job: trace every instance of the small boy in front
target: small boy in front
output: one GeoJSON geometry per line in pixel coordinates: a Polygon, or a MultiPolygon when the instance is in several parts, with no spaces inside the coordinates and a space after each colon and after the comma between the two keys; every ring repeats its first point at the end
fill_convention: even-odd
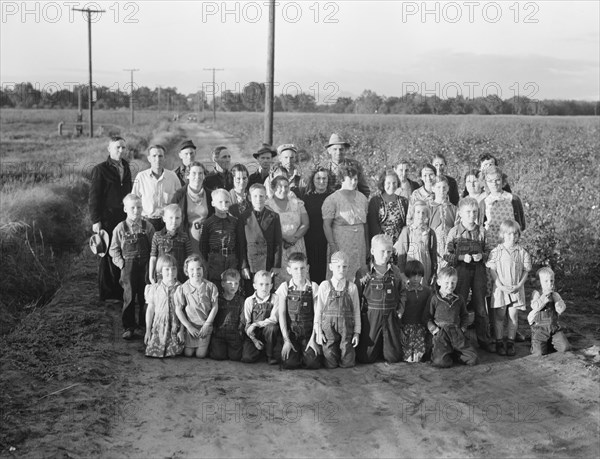
{"type": "Polygon", "coordinates": [[[537,272],[541,286],[541,293],[536,290],[533,293],[531,304],[532,311],[528,314],[528,321],[531,326],[531,340],[532,344],[531,351],[533,355],[540,356],[544,355],[548,353],[548,345],[551,341],[553,347],[559,352],[564,352],[569,351],[571,347],[558,321],[559,317],[566,309],[566,304],[555,290],[554,279],[554,273],[550,267],[543,267],[537,272]]]}
{"type": "Polygon", "coordinates": [[[453,363],[453,354],[458,354],[460,360],[467,365],[475,365],[478,361],[478,356],[465,334],[468,322],[468,312],[462,297],[453,293],[458,281],[457,270],[451,267],[445,267],[438,273],[437,280],[439,290],[430,297],[424,313],[423,319],[433,336],[432,365],[443,368],[451,367],[453,363]]]}
{"type": "Polygon", "coordinates": [[[214,330],[211,339],[210,352],[209,357],[216,360],[225,360],[240,361],[242,357],[243,329],[240,325],[244,304],[244,299],[239,293],[239,289],[241,276],[237,270],[233,269],[227,269],[221,275],[221,283],[222,291],[219,295],[218,300],[218,309],[214,324],[214,330]]]}
{"type": "Polygon", "coordinates": [[[373,237],[371,241],[371,250],[372,260],[370,266],[359,269],[356,276],[356,283],[361,301],[361,322],[362,330],[359,345],[357,349],[357,360],[362,363],[374,363],[381,355],[388,363],[395,363],[401,361],[402,353],[400,340],[401,336],[401,327],[400,318],[403,313],[406,300],[406,293],[399,268],[390,263],[390,259],[393,253],[393,244],[390,237],[382,233],[373,237]]]}
{"type": "Polygon", "coordinates": [[[282,283],[276,291],[279,301],[279,324],[284,343],[282,350],[282,368],[287,369],[301,368],[316,369],[320,367],[319,356],[319,351],[314,340],[313,328],[314,316],[314,306],[317,300],[318,286],[315,282],[311,282],[308,275],[309,271],[306,255],[299,252],[289,254],[287,270],[292,280],[282,283]]]}
{"type": "Polygon", "coordinates": [[[249,190],[252,207],[243,212],[238,221],[238,251],[242,277],[247,281],[245,287],[246,294],[251,290],[250,281],[255,273],[264,270],[277,274],[281,266],[282,254],[282,235],[279,215],[265,206],[266,198],[266,188],[261,184],[253,184],[249,190]]]}
{"type": "Polygon", "coordinates": [[[151,283],[157,283],[156,264],[157,258],[162,255],[167,254],[171,255],[177,260],[178,281],[183,284],[186,280],[186,276],[184,272],[184,262],[192,253],[192,248],[190,239],[186,231],[182,230],[182,211],[178,204],[168,204],[163,211],[163,220],[165,224],[164,228],[153,235],[150,255],[149,276],[151,283]]]}
{"type": "Polygon", "coordinates": [[[475,328],[479,347],[491,353],[496,353],[495,342],[492,342],[489,325],[489,318],[485,298],[487,290],[487,274],[485,265],[488,255],[486,244],[485,231],[481,226],[477,224],[479,212],[479,205],[476,199],[471,197],[465,197],[459,203],[460,222],[449,231],[447,238],[447,248],[444,258],[450,266],[455,268],[458,276],[458,283],[455,292],[466,301],[471,291],[471,300],[469,305],[473,308],[475,316],[475,328]]]}
{"type": "Polygon", "coordinates": [[[277,364],[278,360],[275,348],[279,331],[278,316],[278,296],[271,292],[272,284],[271,273],[265,270],[260,270],[254,276],[253,285],[256,293],[246,299],[244,305],[244,318],[246,337],[243,344],[242,363],[254,363],[266,354],[267,362],[271,365],[277,364]]]}
{"type": "Polygon", "coordinates": [[[357,286],[347,281],[346,276],[349,266],[348,256],[344,252],[338,251],[331,255],[329,267],[332,274],[332,278],[321,283],[318,291],[317,306],[315,312],[314,327],[316,334],[316,343],[322,346],[324,358],[323,364],[327,368],[347,368],[355,366],[355,349],[359,343],[361,325],[360,306],[357,286]]]}
{"type": "Polygon", "coordinates": [[[144,292],[146,283],[151,244],[154,233],[154,227],[142,219],[142,200],[134,194],[127,194],[123,200],[124,211],[127,215],[126,220],[118,224],[113,231],[109,254],[115,264],[121,271],[120,283],[124,290],[122,316],[122,323],[124,330],[122,337],[127,340],[133,339],[136,327],[135,306],[136,297],[139,307],[139,314],[137,327],[142,337],[144,335],[145,313],[144,309],[145,301],[144,292]]]}
{"type": "Polygon", "coordinates": [[[206,219],[202,224],[200,230],[200,250],[202,255],[207,262],[208,270],[207,279],[219,286],[221,275],[226,269],[235,269],[238,267],[237,248],[237,219],[228,213],[229,208],[231,204],[231,197],[229,192],[223,189],[216,189],[211,193],[212,201],[212,205],[215,209],[215,213],[206,219]]]}

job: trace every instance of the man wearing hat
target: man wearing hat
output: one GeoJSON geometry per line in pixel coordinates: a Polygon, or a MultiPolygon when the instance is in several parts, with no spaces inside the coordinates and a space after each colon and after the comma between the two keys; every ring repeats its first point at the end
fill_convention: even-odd
{"type": "Polygon", "coordinates": [[[182,143],[180,147],[179,156],[182,162],[182,165],[178,166],[174,171],[178,177],[181,183],[181,187],[187,184],[187,178],[189,165],[195,160],[196,151],[196,147],[191,140],[187,140],[182,143]]]}
{"type": "MultiPolygon", "coordinates": [[[[112,232],[119,222],[125,219],[122,200],[132,189],[132,180],[130,167],[128,162],[122,158],[126,148],[126,144],[123,138],[116,136],[110,139],[108,146],[109,155],[106,161],[95,166],[91,174],[91,185],[89,195],[89,208],[93,231],[97,237],[93,237],[89,244],[95,249],[97,254],[105,253],[108,249],[112,232]]],[[[123,291],[119,283],[120,275],[120,270],[114,265],[110,256],[101,256],[99,265],[98,278],[99,296],[101,301],[110,300],[122,301],[123,291]]]]}
{"type": "Polygon", "coordinates": [[[287,177],[289,181],[290,190],[298,194],[301,184],[301,175],[296,165],[297,155],[298,151],[296,146],[292,144],[283,144],[278,147],[277,150],[281,165],[289,172],[287,177]]]}
{"type": "Polygon", "coordinates": [[[248,190],[251,185],[257,183],[263,184],[269,175],[270,169],[271,164],[273,159],[278,153],[270,146],[264,143],[258,150],[257,152],[253,153],[253,157],[258,161],[259,165],[259,169],[255,172],[250,175],[248,179],[248,190]]]}
{"type": "Polygon", "coordinates": [[[362,166],[359,162],[353,159],[347,159],[345,156],[347,151],[350,147],[350,144],[342,139],[338,134],[333,133],[330,138],[326,148],[329,155],[330,159],[323,162],[319,165],[330,170],[335,178],[336,182],[335,188],[339,189],[341,186],[337,177],[337,172],[339,164],[349,164],[354,166],[358,171],[358,190],[367,197],[370,195],[370,190],[365,178],[362,166]]]}
{"type": "Polygon", "coordinates": [[[212,153],[212,157],[214,164],[214,170],[207,175],[204,184],[206,188],[210,192],[214,191],[215,189],[222,188],[228,191],[233,188],[233,177],[230,171],[231,159],[231,155],[225,146],[217,146],[212,153]]]}

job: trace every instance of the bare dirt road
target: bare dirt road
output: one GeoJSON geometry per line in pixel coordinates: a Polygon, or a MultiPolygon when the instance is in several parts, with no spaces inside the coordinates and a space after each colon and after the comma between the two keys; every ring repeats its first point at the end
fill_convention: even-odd
{"type": "MultiPolygon", "coordinates": [[[[94,258],[86,252],[74,267],[73,275],[50,304],[26,318],[16,333],[8,337],[11,351],[2,357],[2,457],[14,457],[254,457],[597,457],[600,453],[600,401],[599,312],[595,303],[567,301],[565,324],[575,352],[536,358],[529,355],[528,343],[517,344],[517,357],[509,358],[480,353],[481,363],[473,368],[458,365],[444,371],[425,364],[387,364],[383,362],[344,370],[284,371],[274,366],[182,358],[162,359],[145,358],[141,340],[126,342],[120,338],[120,308],[96,301],[94,258]],[[34,350],[19,339],[26,334],[38,337],[34,350]]],[[[226,138],[198,127],[193,139],[208,150],[212,142],[231,145],[226,138]]]]}

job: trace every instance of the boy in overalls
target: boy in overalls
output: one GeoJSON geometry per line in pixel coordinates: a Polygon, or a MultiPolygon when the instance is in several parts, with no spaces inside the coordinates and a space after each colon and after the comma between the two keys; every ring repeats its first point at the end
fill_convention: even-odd
{"type": "Polygon", "coordinates": [[[254,363],[266,354],[267,362],[271,365],[278,363],[275,347],[279,331],[278,316],[278,298],[276,294],[270,293],[272,286],[271,275],[268,271],[260,270],[254,276],[254,283],[255,293],[246,299],[244,305],[244,318],[246,337],[243,344],[242,357],[241,361],[245,363],[254,363]]]}
{"type": "Polygon", "coordinates": [[[247,209],[240,217],[238,225],[238,255],[243,279],[246,279],[245,292],[247,296],[252,290],[251,280],[254,274],[262,270],[270,271],[273,275],[277,275],[281,266],[282,250],[282,236],[279,215],[273,211],[265,207],[266,190],[263,184],[253,184],[249,190],[252,208],[247,209]]]}
{"type": "Polygon", "coordinates": [[[554,273],[550,267],[543,267],[537,272],[541,286],[541,293],[536,290],[533,293],[531,304],[532,311],[528,314],[528,321],[531,326],[531,351],[533,355],[540,356],[544,355],[548,353],[548,345],[550,341],[557,352],[565,352],[571,349],[570,343],[562,330],[558,321],[559,316],[566,310],[566,304],[555,290],[554,281],[554,273]]]}
{"type": "Polygon", "coordinates": [[[276,292],[279,299],[279,323],[284,343],[282,351],[282,367],[287,370],[301,367],[315,369],[320,367],[319,356],[319,349],[314,340],[313,328],[314,316],[314,307],[317,298],[318,286],[315,282],[311,282],[308,276],[308,267],[306,255],[299,252],[289,254],[287,270],[292,280],[282,283],[276,292]]]}
{"type": "Polygon", "coordinates": [[[355,348],[358,344],[361,327],[360,307],[357,286],[353,283],[349,283],[345,278],[349,265],[348,257],[344,252],[338,251],[331,256],[329,267],[332,273],[332,278],[321,283],[318,290],[317,307],[315,311],[314,327],[316,334],[316,343],[323,346],[324,362],[325,368],[334,368],[339,367],[346,368],[355,366],[355,348]]]}
{"type": "Polygon", "coordinates": [[[357,349],[357,359],[362,363],[374,363],[381,355],[388,363],[396,363],[400,361],[402,356],[400,340],[400,318],[404,310],[406,299],[406,291],[403,287],[400,270],[389,262],[393,251],[393,245],[390,237],[382,233],[373,237],[371,243],[371,253],[373,258],[369,267],[360,268],[356,276],[356,282],[362,303],[361,310],[361,318],[362,328],[360,340],[360,344],[357,349]]]}
{"type": "Polygon", "coordinates": [[[135,310],[135,304],[136,296],[139,307],[138,330],[142,337],[145,320],[144,306],[145,302],[144,291],[147,281],[148,267],[150,256],[151,242],[155,231],[153,226],[142,219],[142,200],[134,194],[127,194],[123,200],[124,211],[127,215],[126,219],[118,224],[113,231],[113,235],[109,252],[114,264],[121,270],[120,283],[124,290],[122,311],[123,339],[129,340],[133,338],[136,327],[135,310]]]}

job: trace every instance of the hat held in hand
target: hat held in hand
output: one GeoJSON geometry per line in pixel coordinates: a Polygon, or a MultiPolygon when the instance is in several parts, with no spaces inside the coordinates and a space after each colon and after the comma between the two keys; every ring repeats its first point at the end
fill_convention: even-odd
{"type": "Polygon", "coordinates": [[[92,235],[89,241],[90,248],[93,254],[97,255],[101,257],[104,257],[108,251],[109,241],[109,236],[107,232],[102,229],[99,233],[92,235]]]}
{"type": "Polygon", "coordinates": [[[345,147],[345,148],[349,148],[350,144],[341,138],[338,133],[333,133],[330,138],[328,143],[325,148],[328,148],[334,145],[341,145],[345,147]]]}

